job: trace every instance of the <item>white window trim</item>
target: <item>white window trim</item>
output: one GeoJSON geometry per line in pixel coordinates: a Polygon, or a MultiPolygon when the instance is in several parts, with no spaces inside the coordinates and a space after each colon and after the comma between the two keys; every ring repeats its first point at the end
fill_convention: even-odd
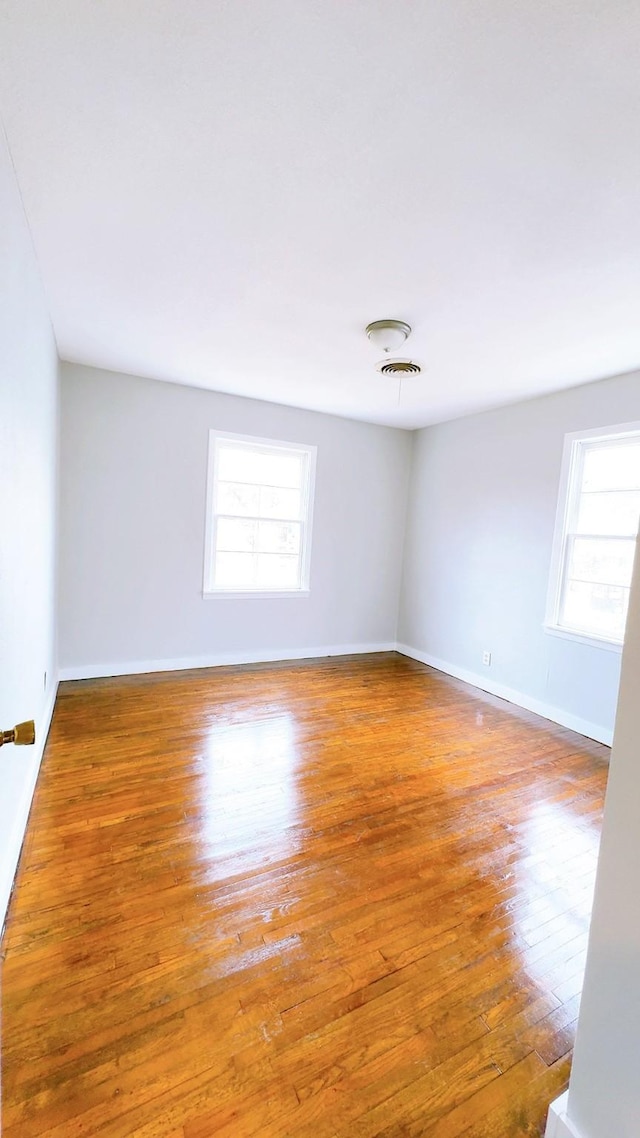
{"type": "Polygon", "coordinates": [[[640,421],[575,432],[565,435],[562,459],[561,473],[553,541],[545,618],[543,628],[549,634],[609,651],[622,652],[623,641],[567,628],[559,623],[559,614],[563,581],[563,569],[565,557],[565,536],[573,503],[569,502],[569,488],[572,481],[576,464],[580,459],[580,448],[574,444],[600,438],[604,442],[620,440],[640,432],[640,421]]]}
{"type": "Polygon", "coordinates": [[[317,446],[297,442],[277,440],[210,429],[208,447],[203,586],[202,597],[206,600],[263,600],[308,598],[310,594],[310,575],[317,446]],[[303,506],[301,511],[302,553],[300,588],[293,590],[234,590],[216,589],[210,585],[213,574],[214,542],[215,538],[214,505],[217,485],[216,452],[218,438],[265,448],[305,452],[307,456],[305,485],[303,489],[303,506]]]}

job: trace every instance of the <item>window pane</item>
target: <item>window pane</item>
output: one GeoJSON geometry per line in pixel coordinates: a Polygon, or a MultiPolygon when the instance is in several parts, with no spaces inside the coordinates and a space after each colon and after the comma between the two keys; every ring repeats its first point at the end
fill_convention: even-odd
{"type": "Polygon", "coordinates": [[[300,519],[301,510],[301,494],[299,490],[279,488],[263,487],[260,492],[260,499],[259,510],[255,512],[262,518],[300,519]]]}
{"type": "Polygon", "coordinates": [[[623,535],[636,536],[640,511],[640,491],[612,491],[603,493],[583,493],[580,500],[577,531],[584,534],[623,535]]]}
{"type": "Polygon", "coordinates": [[[224,481],[237,482],[256,483],[262,482],[260,462],[260,455],[249,448],[233,444],[219,443],[217,457],[217,466],[218,478],[224,481]]]}
{"type": "Polygon", "coordinates": [[[224,481],[270,485],[280,487],[299,488],[302,484],[303,456],[295,453],[275,450],[271,452],[246,445],[221,442],[218,447],[218,478],[224,481]]]}
{"type": "Polygon", "coordinates": [[[630,489],[640,489],[640,443],[619,443],[603,446],[585,447],[582,489],[597,491],[625,488],[630,489]]]}
{"type": "Polygon", "coordinates": [[[300,524],[296,522],[283,522],[262,521],[258,523],[257,551],[266,553],[298,554],[300,546],[300,524]]]}
{"type": "Polygon", "coordinates": [[[595,582],[611,585],[629,586],[632,572],[635,543],[632,539],[623,539],[605,538],[601,539],[576,537],[573,541],[573,546],[570,556],[567,575],[568,579],[595,582]]]}
{"type": "Polygon", "coordinates": [[[580,631],[613,638],[619,641],[623,639],[627,613],[629,590],[621,587],[575,582],[568,582],[565,592],[561,622],[563,626],[580,631]]]}
{"type": "Polygon", "coordinates": [[[218,482],[216,512],[223,514],[243,515],[255,517],[259,515],[260,509],[260,487],[230,482],[218,482]]]}
{"type": "Polygon", "coordinates": [[[280,487],[300,488],[302,484],[302,456],[284,453],[280,454],[276,453],[263,455],[262,475],[260,480],[265,484],[280,487]]]}
{"type": "Polygon", "coordinates": [[[219,518],[217,526],[216,539],[216,551],[245,552],[253,551],[256,547],[258,522],[250,520],[219,518]]]}
{"type": "Polygon", "coordinates": [[[257,586],[265,588],[295,589],[299,587],[299,559],[295,556],[285,556],[269,554],[258,554],[257,559],[257,586]]]}
{"type": "Polygon", "coordinates": [[[220,552],[216,554],[215,567],[215,587],[233,590],[255,586],[255,564],[256,560],[254,554],[240,553],[230,553],[220,552]]]}

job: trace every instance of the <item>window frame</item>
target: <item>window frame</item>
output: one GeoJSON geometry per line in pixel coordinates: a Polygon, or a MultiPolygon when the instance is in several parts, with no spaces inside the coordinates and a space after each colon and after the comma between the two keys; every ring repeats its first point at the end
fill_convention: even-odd
{"type": "Polygon", "coordinates": [[[202,596],[204,600],[221,599],[284,599],[309,597],[310,593],[310,576],[317,447],[313,445],[228,432],[213,428],[209,430],[208,448],[203,584],[202,596]],[[295,589],[229,589],[214,587],[216,523],[217,516],[214,511],[218,480],[218,468],[217,457],[219,441],[229,441],[270,451],[296,452],[305,456],[305,470],[304,483],[301,489],[300,587],[295,589]]]}
{"type": "Polygon", "coordinates": [[[591,632],[583,632],[560,624],[560,614],[563,592],[565,586],[569,544],[575,528],[571,528],[576,518],[581,494],[579,482],[584,461],[585,443],[601,442],[605,445],[612,442],[630,440],[636,435],[640,442],[640,421],[569,433],[565,435],[549,579],[544,628],[547,633],[602,649],[621,653],[625,641],[591,632]]]}

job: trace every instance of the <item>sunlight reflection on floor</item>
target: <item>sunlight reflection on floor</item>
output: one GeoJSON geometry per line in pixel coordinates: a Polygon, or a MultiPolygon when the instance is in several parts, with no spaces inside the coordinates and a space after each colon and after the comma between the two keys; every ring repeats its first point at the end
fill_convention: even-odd
{"type": "Polygon", "coordinates": [[[296,740],[296,725],[293,716],[286,713],[261,721],[251,720],[214,729],[209,737],[205,760],[205,790],[202,802],[202,833],[210,858],[225,858],[244,855],[243,865],[246,869],[246,855],[258,864],[295,854],[297,846],[295,827],[298,817],[298,791],[295,777],[299,758],[296,740]]]}
{"type": "Polygon", "coordinates": [[[584,935],[589,926],[599,846],[599,832],[569,806],[546,802],[535,805],[519,828],[523,854],[516,866],[516,875],[525,903],[513,908],[513,925],[527,971],[533,981],[550,983],[550,948],[558,941],[558,959],[552,971],[564,998],[580,992],[584,968],[584,935]]]}

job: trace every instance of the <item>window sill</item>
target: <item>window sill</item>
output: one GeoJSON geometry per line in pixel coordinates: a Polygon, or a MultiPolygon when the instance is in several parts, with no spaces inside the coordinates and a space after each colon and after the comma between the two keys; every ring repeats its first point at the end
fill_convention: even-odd
{"type": "Polygon", "coordinates": [[[309,588],[288,591],[268,590],[259,591],[251,590],[239,590],[233,591],[217,590],[203,591],[203,600],[259,600],[308,598],[310,594],[309,588]]]}
{"type": "Polygon", "coordinates": [[[623,643],[590,634],[582,633],[575,631],[548,624],[544,624],[544,631],[549,634],[563,639],[567,639],[601,649],[614,652],[621,653],[623,648],[623,643]]]}

